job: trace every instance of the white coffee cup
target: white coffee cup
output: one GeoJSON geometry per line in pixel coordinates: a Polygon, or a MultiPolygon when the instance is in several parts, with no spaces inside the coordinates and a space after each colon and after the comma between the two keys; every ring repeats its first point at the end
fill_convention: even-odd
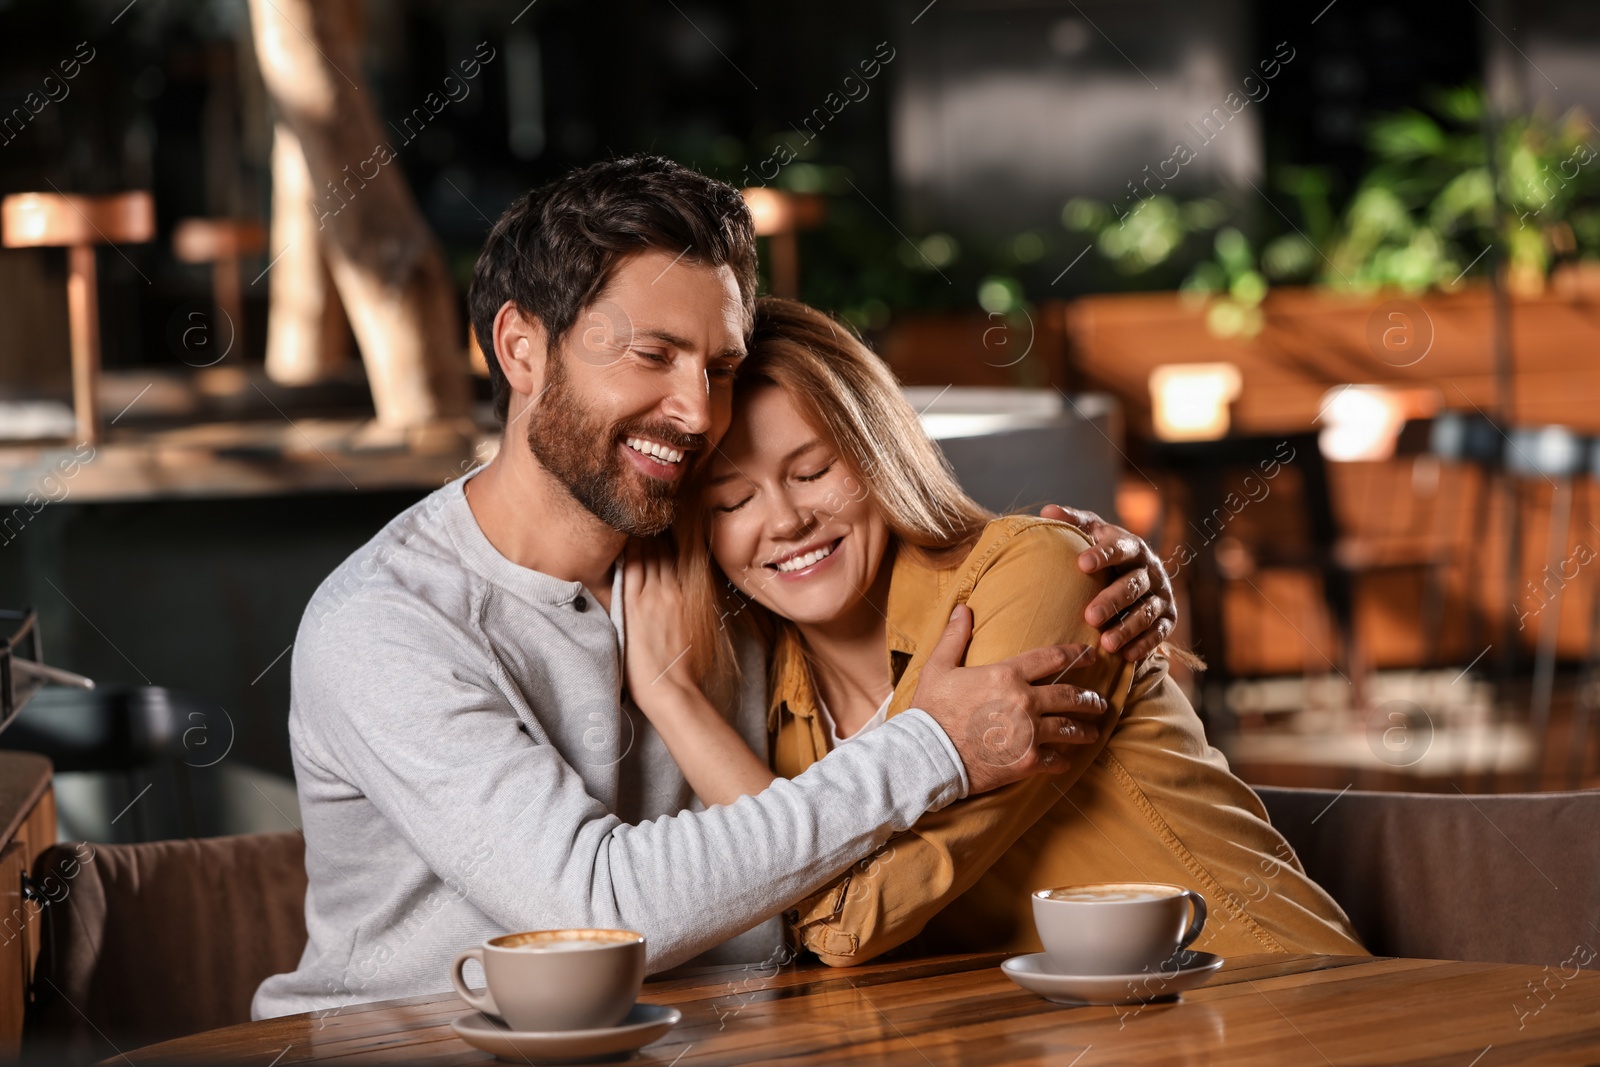
{"type": "Polygon", "coordinates": [[[1160,967],[1199,937],[1208,914],[1203,896],[1184,887],[1162,883],[1120,882],[1067,886],[1039,890],[1032,894],[1032,905],[1039,938],[1057,973],[1076,975],[1112,975],[1137,974],[1160,967]]]}
{"type": "Polygon", "coordinates": [[[619,1025],[636,1003],[646,969],[646,940],[633,931],[597,929],[567,929],[523,932],[492,938],[457,955],[451,969],[451,981],[461,998],[483,1014],[500,1018],[515,1031],[536,1032],[595,1029],[619,1025]],[[488,988],[487,993],[477,993],[466,986],[462,968],[468,959],[477,959],[483,968],[488,988]]]}

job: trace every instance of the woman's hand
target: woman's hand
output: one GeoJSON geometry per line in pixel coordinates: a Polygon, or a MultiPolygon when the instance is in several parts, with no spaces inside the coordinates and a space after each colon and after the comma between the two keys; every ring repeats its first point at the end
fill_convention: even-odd
{"type": "Polygon", "coordinates": [[[689,669],[690,640],[685,619],[685,599],[668,546],[663,541],[630,539],[622,555],[626,685],[635,705],[648,717],[696,794],[708,805],[734,803],[740,796],[758,794],[772,783],[774,775],[720,712],[707,699],[689,669]]]}
{"type": "Polygon", "coordinates": [[[1065,520],[1083,531],[1093,546],[1079,555],[1079,565],[1084,572],[1091,573],[1109,568],[1115,579],[1091,601],[1085,612],[1085,621],[1099,629],[1114,621],[1115,625],[1103,631],[1100,646],[1108,652],[1120,651],[1130,663],[1149,654],[1174,631],[1177,615],[1172,586],[1159,558],[1149,545],[1128,530],[1106,522],[1093,512],[1049,505],[1040,512],[1043,518],[1065,520]]]}
{"type": "Polygon", "coordinates": [[[685,619],[685,599],[668,546],[661,538],[645,540],[631,537],[623,552],[624,623],[626,636],[625,680],[635,704],[651,718],[667,707],[680,703],[686,692],[701,692],[688,669],[690,640],[685,619]]]}

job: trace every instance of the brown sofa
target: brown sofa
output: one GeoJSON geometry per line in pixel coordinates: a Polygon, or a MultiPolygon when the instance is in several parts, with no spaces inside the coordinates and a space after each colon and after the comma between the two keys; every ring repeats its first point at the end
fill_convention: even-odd
{"type": "Polygon", "coordinates": [[[247,1020],[256,986],[268,975],[295,969],[306,941],[304,838],[296,831],[122,845],[68,843],[51,846],[36,861],[32,879],[47,903],[37,919],[44,933],[25,1027],[23,1053],[29,1060],[99,1058],[176,1036],[247,1020]]]}
{"type": "Polygon", "coordinates": [[[1369,950],[1382,955],[1600,968],[1600,791],[1489,795],[1385,793],[1259,787],[1272,822],[1295,848],[1310,875],[1342,905],[1369,950]]]}

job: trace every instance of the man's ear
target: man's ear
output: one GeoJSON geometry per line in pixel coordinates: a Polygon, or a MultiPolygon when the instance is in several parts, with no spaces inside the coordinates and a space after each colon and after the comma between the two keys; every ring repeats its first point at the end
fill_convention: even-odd
{"type": "Polygon", "coordinates": [[[492,334],[496,358],[513,394],[508,412],[508,419],[542,393],[546,383],[549,356],[548,335],[539,317],[523,313],[513,301],[506,301],[496,313],[492,334]]]}

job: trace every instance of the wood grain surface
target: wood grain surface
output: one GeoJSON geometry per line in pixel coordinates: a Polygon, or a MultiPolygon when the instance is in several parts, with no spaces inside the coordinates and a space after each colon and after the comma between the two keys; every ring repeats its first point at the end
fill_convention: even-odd
{"type": "MultiPolygon", "coordinates": [[[[1384,958],[1255,955],[1235,958],[1208,984],[1172,1003],[1117,1007],[1064,1007],[1018,988],[997,969],[1002,954],[984,954],[829,969],[815,963],[722,970],[646,983],[643,1000],[682,1009],[682,1024],[627,1062],[679,1066],[772,1062],[967,1065],[1051,1064],[1096,1067],[1103,1064],[1435,1064],[1459,1067],[1600,1063],[1600,973],[1558,968],[1384,958]]],[[[455,1037],[448,1023],[468,1010],[453,993],[356,1006],[320,1018],[309,1013],[238,1025],[126,1052],[127,1062],[291,1064],[306,1062],[465,1064],[492,1060],[455,1037]]]]}

